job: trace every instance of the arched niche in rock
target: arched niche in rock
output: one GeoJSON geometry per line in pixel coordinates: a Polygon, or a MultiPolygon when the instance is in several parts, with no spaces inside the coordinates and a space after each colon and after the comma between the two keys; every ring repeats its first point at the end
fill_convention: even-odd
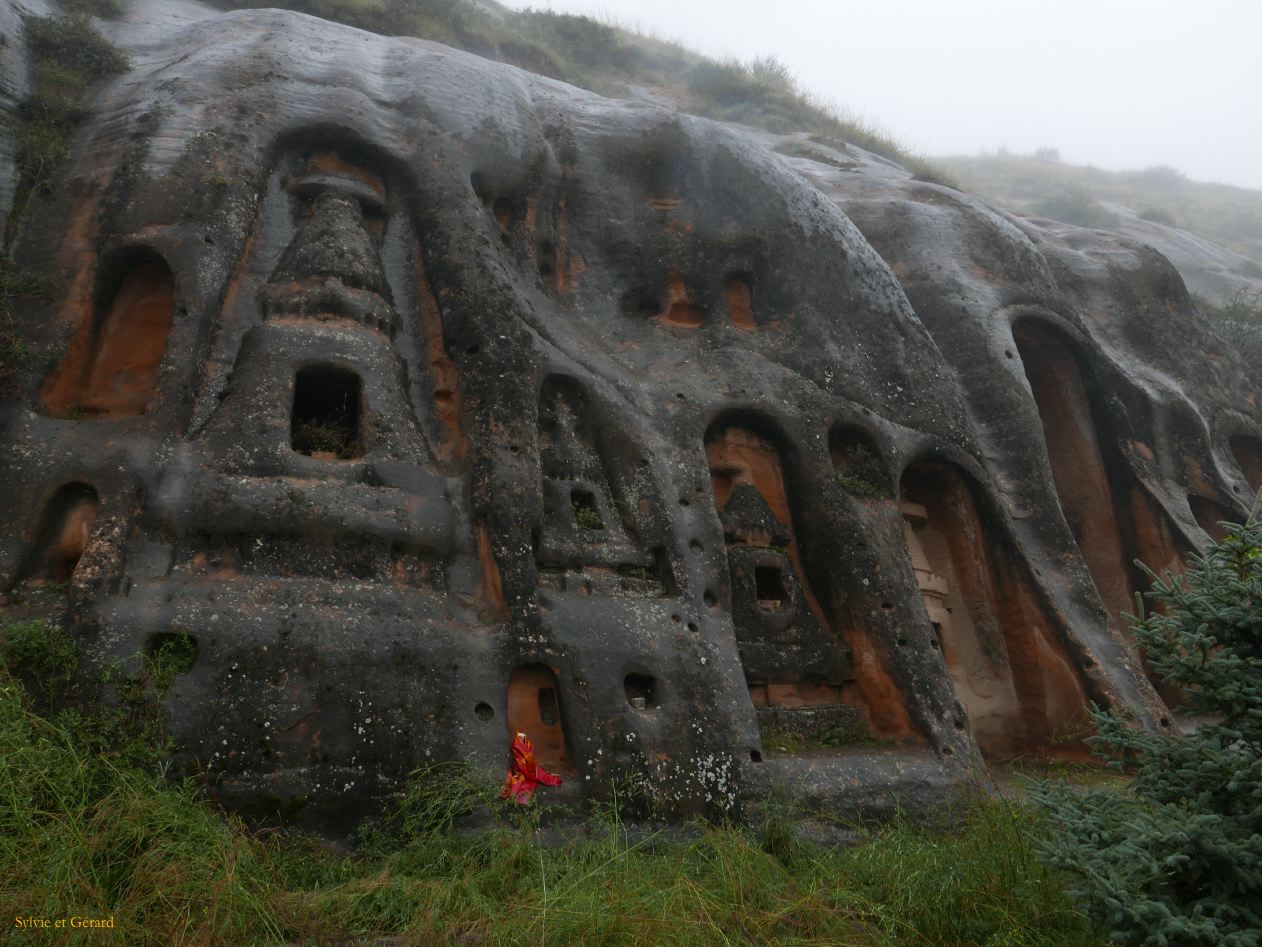
{"type": "Polygon", "coordinates": [[[517,732],[524,732],[533,743],[537,762],[549,770],[564,773],[572,771],[562,699],[556,675],[552,669],[542,664],[529,664],[517,668],[511,675],[507,692],[507,729],[510,743],[517,732]]]}
{"type": "Polygon", "coordinates": [[[535,548],[540,585],[559,590],[598,594],[661,596],[673,591],[672,572],[663,546],[651,544],[637,524],[635,513],[658,504],[635,445],[625,436],[615,437],[592,405],[588,388],[570,376],[551,375],[541,385],[538,407],[538,439],[544,508],[535,548]],[[637,489],[635,496],[626,489],[633,478],[637,489]]]}
{"type": "Polygon", "coordinates": [[[713,497],[724,535],[731,588],[732,618],[747,684],[762,728],[797,733],[809,742],[820,736],[819,725],[903,738],[913,734],[903,702],[865,647],[859,671],[873,680],[857,679],[855,650],[834,627],[835,618],[826,613],[812,585],[796,516],[798,487],[786,473],[786,440],[775,425],[758,415],[728,414],[713,422],[704,436],[713,497]]]}
{"type": "Polygon", "coordinates": [[[1233,455],[1251,489],[1256,493],[1262,490],[1262,440],[1246,435],[1235,435],[1230,440],[1230,447],[1233,455]]]}
{"type": "MultiPolygon", "coordinates": [[[[1036,317],[1023,317],[1013,324],[1013,335],[1042,423],[1048,457],[1062,511],[1103,602],[1125,635],[1130,636],[1130,622],[1123,616],[1134,611],[1135,593],[1150,588],[1150,580],[1134,563],[1137,559],[1159,573],[1179,566],[1187,551],[1174,536],[1167,518],[1131,472],[1109,420],[1101,406],[1092,374],[1076,344],[1061,330],[1036,317]]],[[[1177,700],[1177,694],[1153,679],[1168,700],[1177,700]]]]}
{"type": "Polygon", "coordinates": [[[1084,688],[1019,558],[979,507],[978,492],[954,464],[923,460],[905,469],[900,481],[900,504],[908,550],[930,623],[931,643],[940,649],[957,696],[965,710],[977,743],[986,756],[1005,760],[1027,752],[1046,752],[1084,721],[1086,700],[1084,688]]]}
{"type": "Polygon", "coordinates": [[[18,575],[18,580],[29,585],[52,583],[60,584],[70,581],[85,550],[99,509],[100,501],[96,490],[88,484],[77,482],[60,486],[45,505],[33,544],[18,575]]]}
{"type": "Polygon", "coordinates": [[[40,395],[45,410],[54,417],[119,419],[145,414],[153,394],[158,369],[166,349],[174,315],[175,285],[171,269],[157,253],[147,249],[132,249],[107,256],[99,265],[97,300],[92,314],[83,321],[59,367],[44,385],[40,395]]]}

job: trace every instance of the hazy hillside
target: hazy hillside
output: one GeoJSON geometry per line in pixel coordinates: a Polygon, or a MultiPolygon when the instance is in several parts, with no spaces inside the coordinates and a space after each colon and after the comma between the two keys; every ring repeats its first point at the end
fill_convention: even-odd
{"type": "Polygon", "coordinates": [[[1131,172],[1116,172],[1059,162],[1051,149],[1030,155],[1005,154],[943,157],[934,160],[964,189],[1022,214],[1041,216],[1089,227],[1118,231],[1155,246],[1178,267],[1193,292],[1217,301],[1228,300],[1243,288],[1255,292],[1262,289],[1262,191],[1193,181],[1170,167],[1153,167],[1131,172]]]}
{"type": "MultiPolygon", "coordinates": [[[[909,152],[877,128],[802,90],[789,70],[772,55],[745,62],[711,59],[678,43],[590,17],[529,8],[517,12],[490,0],[266,0],[207,0],[224,9],[269,6],[294,10],[389,36],[417,37],[432,40],[612,97],[659,104],[704,117],[742,123],[776,132],[805,131],[843,140],[900,163],[921,180],[941,181],[939,169],[909,152]]],[[[78,5],[116,7],[121,0],[70,0],[78,5]]]]}

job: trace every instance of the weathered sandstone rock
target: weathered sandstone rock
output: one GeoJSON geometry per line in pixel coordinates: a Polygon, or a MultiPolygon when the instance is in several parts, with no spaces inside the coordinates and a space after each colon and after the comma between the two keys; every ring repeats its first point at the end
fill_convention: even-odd
{"type": "Polygon", "coordinates": [[[459,759],[502,772],[512,730],[527,729],[544,764],[567,777],[556,797],[577,802],[631,777],[666,814],[732,813],[780,788],[832,810],[934,802],[971,780],[980,759],[1078,752],[1085,703],[1129,706],[1144,726],[1168,726],[1170,714],[1129,644],[1122,616],[1147,581],[1131,560],[1175,567],[1262,485],[1262,417],[1242,366],[1198,317],[1176,272],[1157,252],[1113,234],[1026,222],[842,144],[773,135],[601,97],[427,42],[384,38],[297,14],[140,2],[112,35],[132,52],[132,71],[100,89],[62,188],[28,208],[16,242],[18,261],[60,281],[55,299],[24,303],[22,325],[36,344],[66,346],[3,411],[0,577],[17,593],[38,581],[72,581],[74,631],[96,663],[121,659],[187,630],[199,652],[166,704],[180,772],[200,774],[212,795],[250,814],[342,831],[424,762],[459,759]]]}

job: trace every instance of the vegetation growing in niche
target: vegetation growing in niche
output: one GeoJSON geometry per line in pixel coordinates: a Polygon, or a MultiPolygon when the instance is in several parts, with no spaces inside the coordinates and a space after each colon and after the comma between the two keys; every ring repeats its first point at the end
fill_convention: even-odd
{"type": "Polygon", "coordinates": [[[1262,495],[1247,525],[1228,525],[1226,538],[1192,559],[1184,574],[1155,580],[1149,596],[1163,608],[1141,620],[1133,630],[1157,674],[1183,691],[1191,709],[1208,721],[1188,732],[1140,732],[1115,713],[1093,713],[1099,735],[1087,741],[1116,768],[1136,774],[1127,794],[1099,789],[1085,794],[1046,784],[1035,791],[1057,829],[1043,841],[1042,854],[1048,863],[1072,874],[1072,893],[1086,911],[1120,943],[1257,945],[1262,925],[1262,673],[1262,495]]]}
{"type": "Polygon", "coordinates": [[[836,471],[836,477],[841,486],[853,495],[868,498],[879,499],[888,495],[888,490],[880,484],[887,482],[887,473],[879,458],[868,448],[860,443],[851,447],[844,462],[836,471]]]}

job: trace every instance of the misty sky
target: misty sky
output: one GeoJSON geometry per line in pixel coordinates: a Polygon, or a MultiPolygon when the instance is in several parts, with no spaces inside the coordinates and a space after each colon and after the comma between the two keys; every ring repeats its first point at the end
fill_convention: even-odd
{"type": "Polygon", "coordinates": [[[1258,0],[1059,0],[1034,3],[1021,0],[551,0],[509,0],[513,8],[532,6],[592,15],[634,25],[711,55],[747,58],[772,53],[789,65],[806,88],[877,124],[911,149],[934,154],[1058,147],[1064,160],[1120,170],[1167,163],[1194,178],[1262,188],[1262,2],[1258,0]]]}

